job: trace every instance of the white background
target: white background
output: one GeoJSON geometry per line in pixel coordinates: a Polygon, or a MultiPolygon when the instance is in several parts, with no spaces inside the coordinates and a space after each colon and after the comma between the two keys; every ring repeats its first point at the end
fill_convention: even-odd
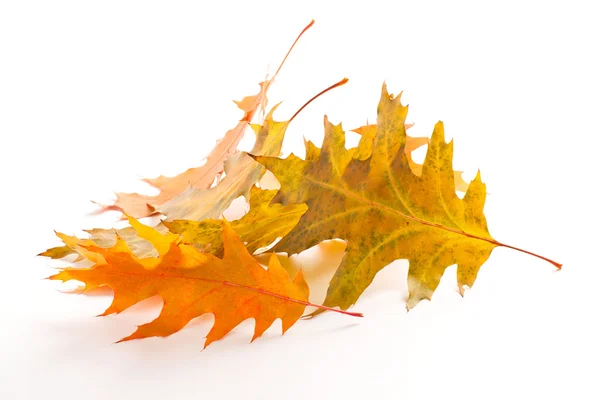
{"type": "Polygon", "coordinates": [[[3,1],[0,6],[0,162],[1,166],[0,399],[116,399],[235,398],[254,399],[353,398],[412,399],[599,398],[600,343],[598,285],[598,165],[600,87],[598,49],[600,26],[593,1],[413,2],[263,2],[52,1],[3,1]],[[136,178],[175,174],[200,163],[215,141],[242,116],[231,101],[254,93],[268,71],[272,73],[298,33],[313,17],[317,22],[297,46],[270,92],[271,104],[284,100],[275,117],[284,120],[315,93],[346,76],[351,82],[315,102],[291,124],[284,150],[301,152],[302,136],[321,142],[323,114],[350,129],[374,120],[382,82],[410,104],[409,121],[416,123],[412,135],[429,135],[436,120],[444,120],[447,135],[455,140],[455,166],[472,176],[479,167],[489,192],[486,210],[490,230],[495,239],[540,253],[565,264],[561,272],[541,260],[498,247],[483,268],[473,289],[460,298],[454,281],[455,267],[449,268],[434,298],[405,313],[407,263],[400,260],[384,270],[351,310],[365,313],[363,320],[330,313],[297,324],[281,337],[279,321],[261,338],[249,344],[253,322],[248,320],[224,339],[200,351],[212,320],[205,316],[171,337],[112,344],[158,314],[157,303],[142,305],[117,316],[94,318],[110,303],[110,297],[63,295],[60,284],[43,280],[57,264],[33,256],[58,243],[52,229],[72,234],[83,228],[110,227],[117,215],[86,216],[96,208],[89,200],[108,201],[114,191],[150,191],[136,178]]]}

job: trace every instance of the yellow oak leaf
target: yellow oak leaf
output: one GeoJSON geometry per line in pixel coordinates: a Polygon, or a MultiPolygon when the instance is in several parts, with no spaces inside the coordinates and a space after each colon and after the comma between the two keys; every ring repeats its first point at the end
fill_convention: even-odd
{"type": "Polygon", "coordinates": [[[445,142],[443,123],[436,124],[420,176],[412,171],[405,149],[406,141],[405,123],[407,108],[401,104],[399,99],[389,95],[384,84],[377,112],[377,130],[373,140],[372,153],[364,161],[356,157],[356,149],[345,150],[345,134],[340,125],[334,126],[325,119],[325,136],[322,149],[307,147],[307,159],[303,160],[292,154],[286,159],[258,156],[254,158],[273,172],[282,187],[272,201],[287,204],[307,203],[308,209],[294,229],[272,249],[276,252],[298,253],[327,239],[340,238],[347,241],[347,249],[341,264],[331,281],[325,302],[326,306],[348,309],[372,281],[376,273],[396,259],[407,259],[409,263],[407,308],[413,308],[421,299],[430,299],[438,285],[446,267],[457,263],[457,278],[460,289],[472,286],[480,268],[495,247],[505,246],[531,254],[550,262],[560,269],[560,264],[534,254],[498,242],[489,234],[483,210],[486,192],[479,173],[470,184],[462,200],[457,196],[452,166],[453,144],[445,142]]]}
{"type": "MultiPolygon", "coordinates": [[[[309,290],[300,271],[292,281],[275,256],[271,257],[268,269],[264,269],[249,253],[240,239],[226,221],[222,222],[224,253],[223,259],[201,251],[195,247],[182,243],[180,236],[172,233],[164,234],[129,217],[129,221],[139,236],[149,241],[157,251],[159,257],[139,258],[134,255],[123,240],[118,238],[114,247],[102,248],[86,243],[79,246],[101,257],[91,268],[65,268],[48,279],[64,281],[76,280],[84,283],[87,290],[108,285],[114,292],[114,299],[103,315],[121,312],[139,302],[154,296],[160,296],[164,302],[160,315],[154,320],[138,327],[136,331],[120,341],[156,336],[168,336],[182,329],[194,318],[211,312],[216,320],[207,336],[204,346],[220,339],[248,317],[256,320],[253,340],[262,335],[277,318],[282,319],[282,333],[288,330],[302,315],[306,306],[317,306],[307,301],[309,290]]],[[[356,313],[345,313],[351,315],[362,316],[356,313]]]]}

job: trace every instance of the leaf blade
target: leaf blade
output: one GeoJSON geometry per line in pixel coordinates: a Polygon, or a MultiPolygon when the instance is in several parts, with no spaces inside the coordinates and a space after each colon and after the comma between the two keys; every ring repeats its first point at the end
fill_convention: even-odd
{"type": "Polygon", "coordinates": [[[285,160],[256,156],[257,161],[266,166],[278,178],[282,187],[275,199],[283,204],[306,202],[308,210],[294,229],[275,246],[274,251],[282,251],[294,254],[327,239],[340,238],[348,242],[347,252],[331,282],[324,305],[348,309],[371,282],[377,272],[396,259],[408,259],[414,276],[409,279],[409,308],[422,299],[431,297],[445,268],[453,263],[459,264],[460,281],[465,284],[473,284],[479,266],[486,260],[493,248],[499,245],[489,234],[483,213],[483,204],[485,200],[485,184],[474,183],[466,200],[460,200],[456,194],[454,172],[452,168],[452,144],[445,143],[442,123],[436,125],[420,176],[412,172],[406,150],[405,120],[408,108],[401,105],[399,98],[390,97],[384,84],[378,110],[377,133],[374,139],[372,154],[367,159],[353,158],[344,165],[345,161],[336,165],[334,160],[347,160],[353,154],[344,148],[342,126],[333,126],[325,121],[325,140],[318,159],[307,161],[292,156],[285,160]],[[466,259],[469,251],[477,255],[477,269],[466,259]],[[464,250],[454,252],[448,242],[453,243],[464,250]],[[477,199],[477,205],[469,199],[477,199]]]}

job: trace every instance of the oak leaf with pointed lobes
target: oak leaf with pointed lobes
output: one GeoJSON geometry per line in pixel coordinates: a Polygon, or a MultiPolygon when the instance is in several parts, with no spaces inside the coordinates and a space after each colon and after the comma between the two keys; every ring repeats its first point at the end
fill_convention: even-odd
{"type": "MultiPolygon", "coordinates": [[[[286,235],[298,222],[307,209],[306,204],[289,204],[284,206],[280,204],[269,204],[278,190],[262,190],[254,185],[250,192],[250,209],[243,217],[230,223],[234,231],[238,234],[250,253],[254,252],[271,244],[277,239],[286,235]]],[[[173,233],[181,235],[183,243],[198,245],[206,252],[219,256],[223,254],[222,229],[222,221],[213,219],[208,219],[200,221],[184,220],[163,221],[164,225],[173,233]]]]}
{"type": "Polygon", "coordinates": [[[200,251],[194,246],[183,244],[179,235],[170,233],[162,234],[130,217],[129,222],[137,231],[139,236],[151,242],[160,257],[140,259],[133,254],[123,240],[118,238],[114,247],[102,248],[88,243],[80,245],[87,251],[98,255],[97,261],[91,268],[65,268],[48,279],[64,281],[75,280],[83,282],[88,290],[106,285],[114,290],[114,298],[111,305],[102,315],[119,313],[141,301],[157,295],[163,299],[164,305],[158,318],[137,328],[135,332],[120,341],[156,336],[168,336],[182,329],[191,320],[206,313],[214,313],[215,323],[206,338],[205,347],[214,341],[220,339],[247,318],[255,318],[255,328],[252,340],[262,335],[277,318],[282,319],[282,332],[286,331],[301,317],[306,306],[315,306],[307,301],[309,290],[300,271],[292,281],[275,256],[270,259],[269,266],[266,270],[249,254],[242,242],[227,222],[223,220],[224,257],[220,258],[200,251]]]}
{"type": "MultiPolygon", "coordinates": [[[[306,26],[293,43],[274,75],[259,84],[260,90],[256,95],[246,96],[240,101],[234,101],[239,108],[243,111],[244,115],[235,127],[225,133],[224,137],[218,141],[202,166],[189,169],[182,173],[173,177],[160,176],[153,179],[142,179],[147,183],[161,191],[158,195],[151,196],[134,193],[116,193],[117,199],[112,205],[101,205],[100,213],[107,210],[116,210],[137,218],[142,218],[160,213],[159,208],[164,205],[166,209],[170,209],[168,202],[190,189],[205,190],[211,187],[216,178],[220,178],[226,167],[227,160],[231,157],[237,157],[235,161],[229,161],[230,165],[244,162],[245,158],[238,152],[237,147],[258,110],[265,110],[267,103],[267,93],[290,53],[302,35],[314,24],[314,19],[306,26]]],[[[202,218],[219,217],[220,213],[212,213],[202,218]]],[[[229,174],[234,174],[236,169],[230,168],[229,174]]],[[[178,217],[188,217],[179,213],[178,217]]]]}
{"type": "Polygon", "coordinates": [[[430,299],[438,285],[446,267],[457,263],[457,279],[460,288],[473,285],[479,269],[496,246],[505,246],[531,254],[550,262],[560,268],[560,264],[528,252],[498,242],[490,236],[483,210],[486,194],[485,186],[481,181],[479,173],[470,184],[463,199],[457,197],[452,166],[453,144],[445,142],[443,125],[440,121],[435,127],[420,176],[412,172],[405,150],[406,142],[405,121],[408,108],[400,104],[400,100],[389,95],[384,84],[377,112],[377,132],[374,138],[372,153],[368,158],[361,160],[356,149],[345,149],[345,136],[341,126],[334,126],[325,119],[325,136],[322,149],[318,149],[313,145],[307,145],[307,161],[292,155],[285,159],[258,156],[254,158],[272,171],[282,186],[274,200],[283,204],[307,203],[308,209],[294,229],[272,249],[276,252],[298,253],[327,239],[340,238],[347,241],[347,249],[341,264],[331,281],[324,305],[346,309],[352,305],[372,281],[376,273],[396,259],[407,259],[409,263],[408,281],[409,295],[406,308],[413,308],[421,299],[430,299]]]}

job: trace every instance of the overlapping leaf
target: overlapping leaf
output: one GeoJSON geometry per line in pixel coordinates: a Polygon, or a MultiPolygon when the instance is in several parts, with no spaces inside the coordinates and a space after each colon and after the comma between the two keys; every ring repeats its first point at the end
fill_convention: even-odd
{"type": "Polygon", "coordinates": [[[270,260],[267,271],[248,253],[243,243],[228,224],[223,222],[223,232],[224,254],[223,258],[202,252],[195,247],[181,243],[179,235],[169,233],[163,234],[130,218],[130,222],[140,236],[153,244],[159,254],[157,258],[138,258],[129,249],[126,243],[119,238],[112,248],[101,248],[89,243],[78,244],[96,263],[90,268],[66,268],[48,279],[64,281],[73,280],[81,281],[90,289],[102,286],[110,286],[114,292],[113,302],[102,315],[119,313],[145,299],[158,295],[164,300],[164,305],[158,318],[137,328],[135,332],[121,341],[154,336],[168,336],[180,330],[192,319],[206,313],[214,314],[215,322],[206,339],[205,346],[221,338],[245,319],[254,318],[256,323],[253,340],[262,335],[277,318],[282,318],[282,332],[286,331],[299,319],[308,303],[308,288],[300,271],[292,282],[274,255],[270,260]]]}
{"type": "Polygon", "coordinates": [[[408,276],[409,297],[406,307],[411,308],[422,299],[429,299],[438,285],[445,268],[454,264],[458,265],[457,276],[459,287],[472,285],[482,264],[486,261],[494,247],[503,245],[493,239],[489,233],[483,210],[486,194],[485,187],[478,174],[469,186],[463,200],[456,195],[455,180],[452,164],[453,144],[445,142],[443,124],[439,122],[435,127],[420,176],[412,171],[405,150],[406,144],[405,121],[407,110],[400,102],[389,95],[384,84],[378,109],[377,132],[374,138],[372,154],[362,161],[360,149],[346,150],[344,133],[339,125],[335,127],[325,119],[325,137],[322,149],[307,145],[307,161],[291,155],[284,160],[270,157],[254,157],[274,173],[282,186],[274,201],[286,204],[307,203],[308,210],[294,229],[272,249],[292,254],[300,252],[326,239],[341,238],[348,242],[346,253],[330,284],[324,305],[346,309],[351,306],[371,282],[378,271],[396,259],[407,259],[410,264],[408,276]]]}
{"type": "Polygon", "coordinates": [[[237,150],[238,145],[258,109],[266,104],[266,93],[272,80],[268,80],[261,83],[259,93],[253,96],[248,96],[241,101],[235,103],[246,113],[236,126],[227,132],[222,139],[218,141],[213,149],[206,159],[204,164],[199,167],[191,168],[180,174],[173,177],[162,176],[152,179],[144,179],[148,184],[160,190],[159,194],[153,196],[136,193],[116,193],[117,198],[113,205],[102,206],[102,210],[118,210],[137,218],[141,218],[157,214],[157,208],[190,189],[204,190],[210,188],[216,178],[220,176],[225,168],[226,160],[234,154],[240,154],[237,150]]]}

